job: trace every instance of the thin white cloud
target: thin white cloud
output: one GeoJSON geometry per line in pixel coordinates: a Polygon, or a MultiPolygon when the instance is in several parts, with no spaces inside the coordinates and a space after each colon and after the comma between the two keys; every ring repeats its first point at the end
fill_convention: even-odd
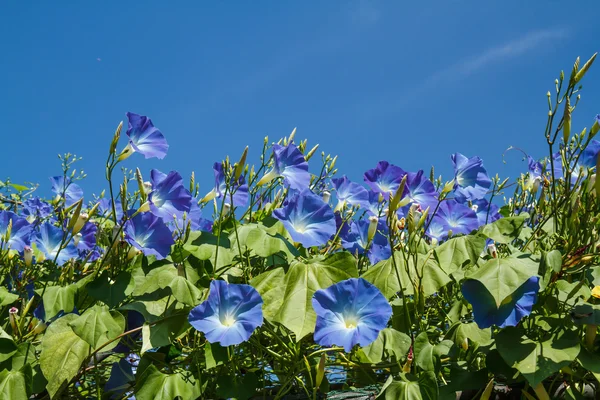
{"type": "Polygon", "coordinates": [[[569,33],[564,29],[549,29],[530,32],[523,36],[501,45],[489,48],[478,54],[467,58],[440,70],[429,76],[416,91],[422,91],[438,84],[443,81],[458,81],[466,78],[492,64],[505,61],[514,58],[523,54],[530,50],[537,48],[555,39],[560,39],[566,37],[569,33]]]}

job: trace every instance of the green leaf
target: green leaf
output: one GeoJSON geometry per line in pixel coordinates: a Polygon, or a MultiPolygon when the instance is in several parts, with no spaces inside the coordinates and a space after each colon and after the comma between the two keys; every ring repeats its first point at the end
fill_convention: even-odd
{"type": "Polygon", "coordinates": [[[280,264],[293,259],[299,255],[298,251],[288,239],[284,235],[285,229],[280,221],[276,222],[278,223],[269,228],[261,224],[250,224],[244,225],[238,228],[237,237],[235,232],[230,234],[231,246],[235,249],[237,245],[236,241],[238,238],[243,251],[248,250],[253,254],[260,257],[267,258],[275,255],[279,255],[280,264]]]}
{"type": "Polygon", "coordinates": [[[249,282],[260,294],[263,300],[263,314],[265,319],[273,320],[280,309],[283,302],[285,291],[284,281],[285,277],[285,273],[284,268],[280,267],[263,273],[255,277],[249,282]]]}
{"type": "Polygon", "coordinates": [[[9,292],[7,288],[3,286],[1,287],[0,288],[0,307],[3,307],[11,304],[18,300],[19,296],[15,294],[9,292]]]}
{"type": "Polygon", "coordinates": [[[556,280],[555,285],[558,291],[558,301],[563,302],[571,306],[575,305],[580,300],[585,300],[589,299],[591,295],[591,291],[584,281],[579,281],[570,283],[563,279],[561,279],[557,281],[556,280]]]}
{"type": "Polygon", "coordinates": [[[600,383],[600,357],[597,353],[593,354],[586,349],[582,348],[579,354],[577,359],[584,369],[589,370],[600,383]]]}
{"type": "Polygon", "coordinates": [[[175,314],[151,325],[145,323],[142,328],[142,345],[141,354],[142,354],[151,349],[169,345],[177,338],[189,329],[188,314],[187,312],[183,313],[175,314]]]}
{"type": "Polygon", "coordinates": [[[0,398],[4,399],[19,400],[25,400],[29,399],[32,393],[32,367],[28,364],[17,370],[3,370],[0,374],[0,398]]]}
{"type": "Polygon", "coordinates": [[[184,244],[183,248],[200,260],[208,260],[212,263],[215,270],[218,270],[231,264],[233,259],[234,255],[230,249],[230,241],[228,237],[223,235],[218,241],[216,236],[205,232],[191,232],[187,242],[184,244]],[[218,246],[217,265],[214,267],[215,257],[218,246]]]}
{"type": "Polygon", "coordinates": [[[497,308],[510,295],[529,279],[533,276],[537,275],[538,267],[538,263],[534,261],[526,254],[522,254],[515,257],[503,258],[493,258],[489,260],[479,269],[466,278],[480,281],[487,289],[494,298],[497,308]]]}
{"type": "Polygon", "coordinates": [[[527,215],[520,215],[518,216],[502,218],[490,224],[485,225],[481,229],[482,233],[489,238],[499,243],[509,243],[514,239],[518,237],[521,230],[524,226],[527,215]]]}
{"type": "Polygon", "coordinates": [[[483,346],[492,343],[492,335],[491,328],[482,329],[474,322],[465,323],[461,322],[458,322],[451,326],[445,336],[445,338],[452,340],[456,346],[460,346],[464,343],[465,339],[483,346]]]}
{"type": "Polygon", "coordinates": [[[141,376],[136,383],[135,392],[136,399],[141,400],[173,400],[177,398],[184,399],[196,399],[202,394],[198,383],[190,380],[193,376],[185,376],[179,373],[171,374],[164,374],[160,371],[153,364],[146,368],[141,376]]]}
{"type": "Polygon", "coordinates": [[[74,314],[68,314],[53,322],[48,328],[42,340],[41,347],[40,363],[41,369],[48,382],[46,386],[51,398],[55,398],[68,384],[72,378],[76,376],[83,362],[89,353],[90,349],[89,344],[78,336],[68,324],[80,317],[74,314]]]}
{"type": "MultiPolygon", "coordinates": [[[[84,340],[95,350],[107,342],[115,338],[123,333],[125,328],[125,318],[117,311],[109,311],[108,306],[100,306],[98,305],[88,309],[78,318],[68,324],[78,336],[84,340]]],[[[116,340],[102,349],[106,352],[117,346],[119,342],[116,340]]]]}
{"type": "Polygon", "coordinates": [[[580,352],[579,338],[576,333],[570,331],[554,336],[543,342],[536,342],[522,335],[520,330],[515,328],[505,328],[496,335],[496,345],[499,352],[508,365],[520,371],[533,388],[545,379],[569,364],[577,357],[580,352]]]}
{"type": "Polygon", "coordinates": [[[126,271],[120,272],[112,282],[109,276],[108,271],[104,271],[100,276],[86,286],[87,293],[94,299],[103,302],[112,308],[116,307],[128,297],[132,293],[135,283],[130,272],[126,271]]]}
{"type": "Polygon", "coordinates": [[[393,357],[398,362],[405,358],[412,344],[411,338],[407,335],[392,328],[384,328],[379,334],[376,340],[369,345],[360,349],[364,355],[365,361],[374,364],[387,360],[391,362],[393,357]]]}
{"type": "Polygon", "coordinates": [[[29,189],[30,188],[24,185],[16,184],[12,183],[8,185],[12,187],[19,192],[21,192],[29,189]]]}
{"type": "Polygon", "coordinates": [[[68,313],[72,312],[75,306],[75,296],[77,292],[77,288],[75,285],[63,286],[48,286],[43,296],[43,299],[46,321],[56,316],[61,311],[68,313]]]}
{"type": "Polygon", "coordinates": [[[171,289],[173,296],[178,301],[182,303],[187,305],[194,306],[199,304],[202,293],[199,289],[192,284],[189,280],[184,277],[180,276],[175,276],[169,285],[171,289]]]}
{"type": "Polygon", "coordinates": [[[17,350],[12,356],[9,361],[0,366],[0,370],[7,369],[18,370],[24,366],[26,362],[29,364],[36,364],[35,347],[31,342],[24,342],[17,345],[17,350]]]}
{"type": "Polygon", "coordinates": [[[435,249],[435,254],[441,268],[449,275],[458,270],[476,263],[485,247],[485,237],[478,235],[467,235],[450,239],[435,249]]]}
{"type": "Polygon", "coordinates": [[[168,295],[153,301],[138,300],[127,304],[120,307],[119,310],[131,310],[136,311],[143,315],[146,322],[153,322],[159,319],[164,315],[167,315],[167,313],[176,309],[181,308],[180,303],[172,301],[168,295]]]}
{"type": "Polygon", "coordinates": [[[435,374],[429,371],[420,373],[418,377],[411,374],[400,374],[400,380],[393,380],[391,374],[384,386],[385,396],[385,400],[438,400],[438,386],[435,374]]]}
{"type": "Polygon", "coordinates": [[[418,271],[418,275],[421,276],[421,285],[422,293],[427,297],[432,295],[452,281],[435,259],[432,252],[428,255],[420,254],[417,255],[417,268],[415,268],[413,259],[409,259],[409,270],[412,276],[416,276],[416,271],[418,271]]]}
{"type": "Polygon", "coordinates": [[[440,357],[449,353],[450,350],[453,345],[453,342],[449,340],[445,340],[435,345],[430,344],[427,332],[421,332],[415,339],[414,344],[415,364],[425,371],[439,372],[441,366],[440,357]]]}
{"type": "Polygon", "coordinates": [[[562,266],[562,256],[560,250],[553,250],[547,253],[543,253],[542,256],[540,266],[540,273],[542,276],[540,283],[540,290],[544,290],[550,282],[554,273],[560,273],[562,266]]]}
{"type": "Polygon", "coordinates": [[[0,362],[7,360],[13,356],[17,351],[18,348],[11,335],[7,334],[0,326],[0,362]]]}
{"type": "Polygon", "coordinates": [[[133,276],[135,284],[132,294],[134,296],[140,296],[152,293],[158,290],[168,287],[175,277],[178,276],[177,268],[173,264],[169,263],[165,264],[165,260],[154,264],[148,268],[152,268],[146,274],[143,267],[135,270],[133,276]]]}
{"type": "Polygon", "coordinates": [[[309,259],[306,263],[298,262],[293,262],[285,276],[283,284],[285,290],[282,303],[278,313],[274,317],[272,321],[280,323],[293,332],[296,336],[297,341],[313,331],[316,323],[316,315],[312,307],[312,297],[317,290],[326,288],[340,281],[359,276],[355,259],[349,252],[339,252],[324,258],[309,259]]]}
{"type": "Polygon", "coordinates": [[[206,342],[205,347],[206,368],[210,369],[214,368],[219,365],[222,365],[227,362],[229,358],[228,356],[227,347],[223,347],[216,343],[212,343],[206,342]]]}
{"type": "Polygon", "coordinates": [[[217,378],[217,394],[222,398],[241,400],[246,400],[254,396],[256,389],[258,386],[258,377],[253,373],[246,373],[241,380],[239,376],[221,375],[217,378]]]}

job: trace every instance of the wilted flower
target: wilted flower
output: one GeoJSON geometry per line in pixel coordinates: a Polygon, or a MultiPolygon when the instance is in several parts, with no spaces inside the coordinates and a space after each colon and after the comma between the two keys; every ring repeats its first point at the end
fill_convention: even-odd
{"type": "Polygon", "coordinates": [[[483,198],[491,186],[491,181],[487,174],[487,172],[483,166],[483,162],[478,156],[468,158],[459,153],[455,153],[451,158],[454,165],[455,183],[454,191],[456,200],[460,202],[470,201],[483,198]]]}
{"type": "Polygon", "coordinates": [[[210,284],[210,291],[207,300],[192,309],[189,314],[188,320],[193,327],[204,334],[209,343],[218,343],[222,346],[236,345],[248,340],[256,328],[262,325],[263,321],[262,305],[263,301],[260,295],[252,286],[243,284],[230,284],[221,280],[213,280],[210,284]]]}
{"type": "Polygon", "coordinates": [[[366,346],[373,342],[386,326],[392,314],[392,309],[388,301],[376,287],[362,278],[352,278],[335,284],[327,288],[316,291],[312,299],[312,304],[317,316],[314,338],[315,342],[322,346],[331,346],[335,345],[344,347],[346,352],[350,352],[355,345],[366,346]]]}
{"type": "Polygon", "coordinates": [[[478,280],[473,279],[469,279],[464,282],[462,286],[462,292],[465,299],[472,305],[474,318],[479,328],[484,329],[495,325],[501,328],[509,326],[516,326],[521,319],[531,313],[533,306],[537,300],[537,296],[539,289],[539,277],[535,276],[530,278],[508,297],[498,306],[484,284],[478,280]]]}
{"type": "Polygon", "coordinates": [[[165,157],[169,147],[165,138],[161,132],[155,127],[150,119],[145,116],[143,116],[129,112],[127,113],[128,121],[128,128],[126,133],[129,138],[129,144],[122,153],[121,159],[128,157],[133,152],[138,152],[145,156],[146,159],[154,157],[161,159],[165,157]]]}
{"type": "Polygon", "coordinates": [[[59,197],[64,197],[66,206],[69,206],[80,200],[83,196],[83,191],[80,186],[76,184],[71,182],[70,178],[65,178],[62,176],[57,176],[49,178],[52,185],[52,191],[59,197]]]}
{"type": "Polygon", "coordinates": [[[161,172],[159,170],[153,169],[151,172],[152,185],[153,189],[149,195],[150,211],[155,215],[162,218],[166,221],[172,220],[174,216],[179,217],[185,212],[190,211],[192,197],[188,190],[184,187],[182,178],[179,173],[175,171],[171,171],[168,175],[161,172]]]}
{"type": "Polygon", "coordinates": [[[301,243],[304,247],[319,246],[325,244],[336,232],[336,225],[333,211],[329,205],[323,201],[321,197],[313,193],[308,188],[300,192],[293,195],[284,207],[273,211],[273,216],[281,221],[288,231],[294,241],[301,243]]]}
{"type": "Polygon", "coordinates": [[[62,265],[70,259],[78,257],[78,253],[76,248],[73,243],[68,243],[61,248],[61,244],[66,234],[62,229],[46,222],[46,223],[40,225],[38,232],[36,232],[36,241],[38,249],[45,255],[46,259],[53,260],[56,258],[56,262],[58,265],[62,265]]]}
{"type": "Polygon", "coordinates": [[[155,255],[157,259],[163,259],[169,254],[171,246],[174,242],[171,231],[162,220],[151,213],[141,213],[126,222],[124,226],[124,230],[125,240],[131,245],[140,250],[146,255],[155,255]]]}
{"type": "Polygon", "coordinates": [[[258,184],[261,185],[269,182],[278,177],[283,177],[284,185],[294,190],[302,190],[308,187],[310,180],[310,174],[308,171],[308,164],[303,154],[291,141],[287,146],[282,146],[277,144],[273,144],[273,156],[274,162],[273,169],[262,177],[258,184]]]}
{"type": "Polygon", "coordinates": [[[385,199],[389,199],[390,194],[395,194],[406,172],[399,167],[396,166],[385,161],[380,161],[377,165],[377,167],[364,173],[364,181],[371,187],[373,191],[383,194],[385,199]]]}
{"type": "Polygon", "coordinates": [[[32,233],[32,227],[26,219],[18,216],[13,212],[2,210],[4,211],[0,211],[0,249],[13,249],[19,251],[23,251],[24,247],[30,245],[30,237],[32,233]],[[8,234],[7,243],[3,241],[6,239],[7,232],[8,234]]]}

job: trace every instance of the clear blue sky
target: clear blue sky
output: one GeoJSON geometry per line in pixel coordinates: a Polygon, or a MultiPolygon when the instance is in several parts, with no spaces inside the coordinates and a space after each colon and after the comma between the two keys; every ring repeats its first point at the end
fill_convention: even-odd
{"type": "MultiPolygon", "coordinates": [[[[547,154],[543,134],[547,110],[546,96],[561,68],[568,73],[576,56],[586,59],[600,49],[599,7],[597,0],[570,2],[545,0],[515,1],[269,1],[167,1],[39,2],[4,1],[0,6],[0,132],[3,147],[0,179],[11,177],[14,182],[40,182],[42,194],[50,192],[49,176],[61,173],[57,153],[71,152],[84,157],[79,166],[89,174],[82,186],[88,195],[105,188],[104,165],[113,130],[129,111],[149,116],[165,135],[171,147],[165,160],[146,160],[135,154],[124,163],[129,167],[139,166],[147,178],[151,168],[180,171],[186,178],[193,169],[204,193],[212,183],[212,163],[229,154],[236,159],[248,143],[252,161],[259,153],[265,134],[274,140],[298,128],[297,138],[309,138],[309,146],[320,142],[322,150],[339,155],[338,170],[362,182],[362,173],[383,158],[407,170],[429,169],[432,164],[450,180],[452,152],[481,156],[489,173],[514,177],[527,166],[516,152],[502,162],[502,152],[510,145],[522,147],[536,157],[547,154]]],[[[582,104],[575,113],[574,130],[589,124],[600,109],[600,61],[585,78],[582,104]]]]}

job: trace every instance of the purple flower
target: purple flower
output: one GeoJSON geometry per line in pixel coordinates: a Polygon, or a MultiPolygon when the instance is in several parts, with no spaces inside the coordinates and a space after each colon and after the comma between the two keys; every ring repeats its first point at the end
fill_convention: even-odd
{"type": "Polygon", "coordinates": [[[346,204],[363,207],[369,202],[369,195],[367,191],[363,186],[351,181],[344,175],[342,178],[336,178],[332,179],[338,201],[334,211],[338,211],[344,208],[346,204]]]}
{"type": "Polygon", "coordinates": [[[273,144],[273,156],[274,162],[273,169],[264,176],[257,184],[260,185],[267,183],[278,177],[283,176],[284,186],[294,190],[302,190],[308,187],[310,182],[310,174],[308,171],[308,164],[303,154],[291,141],[287,146],[282,146],[277,144],[273,144]]]}
{"type": "Polygon", "coordinates": [[[495,325],[501,328],[509,326],[516,326],[522,318],[530,314],[534,305],[537,300],[537,296],[539,289],[539,277],[535,276],[530,278],[498,306],[484,284],[478,280],[473,279],[469,279],[464,282],[462,286],[462,292],[465,299],[472,305],[474,318],[479,328],[484,329],[495,325]]]}
{"type": "Polygon", "coordinates": [[[419,170],[417,173],[409,172],[407,174],[406,186],[403,197],[407,197],[410,199],[410,203],[415,203],[420,205],[424,211],[429,206],[432,212],[438,202],[437,197],[437,193],[433,184],[430,180],[423,176],[423,170],[419,170]]]}
{"type": "Polygon", "coordinates": [[[312,299],[312,304],[317,316],[314,338],[315,342],[322,346],[341,346],[349,353],[355,345],[366,346],[372,343],[386,326],[392,314],[392,308],[379,289],[362,278],[352,278],[335,284],[327,288],[316,291],[312,299]]]}
{"type": "Polygon", "coordinates": [[[0,211],[0,249],[12,249],[20,252],[31,243],[32,227],[26,219],[18,216],[14,213],[9,211],[0,211]],[[3,242],[8,230],[10,224],[10,234],[7,243],[3,242]]]}
{"type": "Polygon", "coordinates": [[[382,213],[382,202],[380,202],[381,193],[370,190],[368,192],[368,201],[364,205],[365,209],[369,215],[375,216],[379,217],[382,213]]]}
{"type": "Polygon", "coordinates": [[[304,247],[319,246],[327,243],[330,237],[336,233],[336,225],[333,211],[329,205],[323,201],[321,197],[313,193],[308,188],[299,193],[296,193],[290,198],[285,206],[273,211],[273,216],[281,221],[288,231],[294,241],[301,243],[304,247]]]}
{"type": "Polygon", "coordinates": [[[153,255],[158,259],[163,259],[169,254],[171,246],[174,242],[171,232],[162,219],[157,217],[149,212],[138,214],[124,224],[124,229],[125,239],[129,244],[142,251],[146,256],[153,255]]]}
{"type": "Polygon", "coordinates": [[[174,232],[177,228],[184,229],[189,221],[192,232],[193,231],[213,232],[212,231],[213,222],[209,220],[202,217],[202,211],[197,202],[196,199],[192,199],[191,205],[189,213],[186,213],[186,217],[184,220],[183,215],[177,218],[176,222],[170,222],[167,226],[174,232]]]}
{"type": "Polygon", "coordinates": [[[252,286],[243,284],[230,284],[221,280],[211,280],[209,295],[206,301],[195,307],[190,311],[188,319],[190,324],[198,331],[203,332],[208,342],[217,343],[224,347],[232,345],[237,345],[248,340],[256,328],[262,325],[263,321],[262,305],[263,301],[260,295],[252,286]]]}
{"type": "Polygon", "coordinates": [[[533,159],[532,157],[528,155],[527,157],[528,161],[528,168],[529,172],[533,178],[541,177],[543,169],[542,163],[533,159]]]}
{"type": "Polygon", "coordinates": [[[127,154],[131,154],[130,151],[140,152],[146,159],[154,157],[162,159],[166,156],[169,147],[165,138],[161,132],[153,125],[151,120],[145,116],[140,115],[129,112],[127,113],[128,121],[128,128],[126,133],[129,138],[129,149],[126,149],[127,154]]]}
{"type": "Polygon", "coordinates": [[[481,199],[472,201],[472,208],[475,212],[477,216],[479,226],[485,225],[493,222],[501,218],[498,206],[494,204],[490,204],[486,199],[481,199]]]}
{"type": "Polygon", "coordinates": [[[453,234],[468,234],[473,230],[477,229],[479,225],[476,213],[470,208],[453,200],[446,200],[441,203],[436,213],[433,217],[427,232],[428,236],[442,241],[448,237],[448,231],[452,231],[453,234]]]}
{"type": "Polygon", "coordinates": [[[592,140],[588,145],[582,152],[579,160],[579,164],[586,168],[590,168],[595,169],[598,155],[600,152],[600,142],[596,140],[592,140]]]}
{"type": "Polygon", "coordinates": [[[96,236],[98,228],[95,224],[90,222],[86,222],[74,239],[77,249],[82,250],[93,250],[96,246],[96,236]]]}
{"type": "Polygon", "coordinates": [[[399,167],[396,166],[385,161],[380,161],[377,165],[377,167],[364,173],[364,180],[375,192],[382,193],[385,199],[389,199],[390,193],[395,194],[406,172],[399,167]]]}
{"type": "Polygon", "coordinates": [[[374,218],[373,223],[369,220],[364,220],[354,221],[350,224],[349,229],[342,229],[340,232],[340,237],[342,241],[342,247],[353,253],[363,254],[367,248],[366,254],[371,264],[375,264],[382,260],[388,259],[391,255],[391,251],[386,237],[379,232],[385,231],[387,227],[382,223],[377,221],[377,217],[371,217],[374,218]],[[371,243],[369,245],[369,230],[370,226],[374,232],[371,243]]]}
{"type": "Polygon", "coordinates": [[[35,197],[28,199],[23,202],[23,215],[27,218],[30,223],[32,223],[36,220],[41,220],[47,217],[52,214],[53,210],[52,206],[47,202],[42,200],[38,197],[35,197]]]}
{"type": "Polygon", "coordinates": [[[167,175],[153,168],[151,172],[152,189],[148,199],[150,203],[150,211],[155,215],[162,218],[169,223],[174,217],[180,217],[183,213],[190,211],[192,197],[188,190],[184,187],[182,178],[176,171],[172,171],[167,175]]]}
{"type": "Polygon", "coordinates": [[[35,237],[38,249],[45,254],[46,259],[55,260],[57,265],[64,265],[69,259],[78,257],[78,253],[76,248],[73,243],[69,243],[61,249],[61,244],[65,236],[65,232],[60,228],[47,222],[40,225],[35,237]]]}
{"type": "Polygon", "coordinates": [[[215,198],[222,198],[225,203],[231,203],[231,193],[233,190],[233,202],[232,206],[237,207],[243,207],[247,205],[249,200],[248,187],[243,176],[240,176],[237,182],[233,183],[232,187],[227,191],[226,198],[223,198],[225,194],[227,187],[226,179],[222,164],[218,162],[213,163],[213,168],[215,179],[215,187],[201,200],[204,202],[209,201],[215,198]]]}
{"type": "MultiPolygon", "coordinates": [[[[107,198],[103,198],[98,201],[99,205],[97,210],[97,214],[107,218],[112,214],[112,210],[111,199],[107,198]]],[[[122,206],[120,200],[115,199],[115,206],[117,217],[116,219],[119,220],[123,217],[123,211],[122,206]]]]}
{"type": "Polygon", "coordinates": [[[486,195],[488,190],[491,186],[491,182],[483,165],[482,160],[478,157],[468,158],[459,153],[455,153],[451,158],[454,165],[455,181],[454,191],[456,200],[462,203],[482,198],[486,195]]]}
{"type": "Polygon", "coordinates": [[[56,176],[49,178],[52,185],[52,191],[58,196],[65,198],[65,204],[67,207],[73,204],[79,200],[83,197],[83,190],[76,184],[72,183],[70,179],[62,176],[56,176]]]}

